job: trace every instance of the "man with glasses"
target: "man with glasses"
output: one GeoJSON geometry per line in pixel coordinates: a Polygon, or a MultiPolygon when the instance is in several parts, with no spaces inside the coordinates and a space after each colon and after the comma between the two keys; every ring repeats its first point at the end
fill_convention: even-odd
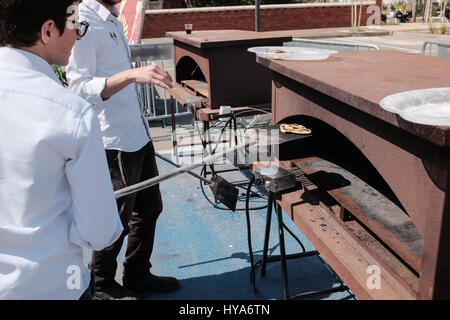
{"type": "MultiPolygon", "coordinates": [[[[118,10],[114,7],[122,0],[84,0],[80,7],[80,20],[89,22],[90,26],[84,38],[75,44],[67,70],[69,88],[94,105],[100,122],[103,140],[114,190],[120,189],[157,176],[158,172],[153,144],[151,140],[149,126],[142,109],[137,84],[155,84],[164,88],[172,88],[172,79],[166,71],[155,65],[132,69],[130,49],[123,33],[118,17],[118,10]]],[[[176,290],[179,286],[178,281],[172,277],[156,276],[150,272],[151,265],[150,258],[152,253],[157,219],[162,210],[162,202],[159,187],[156,185],[123,198],[118,199],[119,214],[125,229],[118,241],[106,249],[92,252],[91,267],[95,274],[96,296],[100,299],[118,299],[135,297],[135,293],[148,291],[162,293],[176,290]],[[127,234],[128,238],[124,265],[123,286],[116,282],[117,257],[127,234]]]]}
{"type": "Polygon", "coordinates": [[[87,21],[77,22],[79,21],[68,19],[65,20],[70,24],[72,28],[76,30],[76,32],[79,37],[83,37],[86,33],[90,25],[87,21]]]}
{"type": "Polygon", "coordinates": [[[91,105],[62,86],[52,69],[51,65],[67,65],[73,44],[86,32],[87,24],[70,23],[78,20],[77,8],[79,0],[0,0],[0,249],[0,299],[88,299],[93,297],[93,287],[89,271],[84,264],[82,247],[92,250],[100,250],[114,243],[123,231],[117,208],[105,157],[98,120],[94,110],[91,105]]]}

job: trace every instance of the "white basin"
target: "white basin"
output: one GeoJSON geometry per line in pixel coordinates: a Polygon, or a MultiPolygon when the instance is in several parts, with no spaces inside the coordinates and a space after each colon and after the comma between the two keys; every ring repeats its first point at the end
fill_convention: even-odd
{"type": "Polygon", "coordinates": [[[261,57],[282,60],[297,60],[301,61],[314,60],[322,60],[327,59],[330,55],[338,52],[339,51],[324,49],[313,48],[299,47],[277,46],[262,46],[260,47],[252,47],[247,50],[250,52],[252,52],[261,57]]]}
{"type": "Polygon", "coordinates": [[[404,119],[411,122],[428,125],[441,126],[450,126],[450,90],[449,86],[444,88],[434,88],[410,91],[402,92],[385,97],[380,102],[381,107],[386,110],[398,114],[404,119]]]}

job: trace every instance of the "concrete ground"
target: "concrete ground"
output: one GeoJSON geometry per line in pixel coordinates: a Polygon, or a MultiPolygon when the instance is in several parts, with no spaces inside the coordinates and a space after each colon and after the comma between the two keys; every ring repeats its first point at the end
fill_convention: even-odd
{"type": "MultiPolygon", "coordinates": [[[[330,40],[350,42],[359,42],[377,45],[382,50],[393,50],[413,52],[421,52],[424,41],[429,40],[450,41],[450,34],[442,35],[440,32],[441,23],[435,21],[433,25],[435,32],[431,34],[429,25],[421,22],[415,23],[401,23],[394,25],[385,25],[360,28],[360,31],[354,32],[349,28],[304,29],[300,30],[288,30],[278,31],[281,35],[285,35],[300,38],[324,40],[330,40]]],[[[169,38],[154,38],[152,39],[143,39],[144,44],[145,43],[173,41],[169,38]]],[[[448,28],[450,31],[450,24],[448,28]]]]}
{"type": "MultiPolygon", "coordinates": [[[[357,43],[365,43],[375,45],[381,50],[390,50],[421,54],[424,42],[428,40],[434,40],[450,42],[450,35],[427,34],[427,30],[409,31],[392,31],[390,35],[376,36],[365,36],[338,38],[327,38],[323,40],[342,41],[357,43]]],[[[435,48],[434,46],[432,53],[434,56],[435,52],[435,48]]]]}
{"type": "MultiPolygon", "coordinates": [[[[283,291],[280,262],[273,262],[268,265],[266,277],[260,277],[260,268],[257,269],[256,278],[257,292],[253,292],[250,283],[250,259],[247,238],[245,213],[241,210],[246,205],[242,198],[236,206],[242,211],[235,211],[215,209],[206,199],[201,191],[199,181],[191,176],[184,174],[161,184],[161,191],[163,195],[165,209],[158,221],[154,252],[151,261],[154,266],[151,270],[157,274],[176,276],[180,282],[180,290],[169,294],[146,294],[144,299],[233,300],[283,300],[283,291]]],[[[317,256],[288,261],[289,291],[291,295],[338,286],[339,282],[317,256]]],[[[266,213],[266,209],[251,211],[251,221],[252,243],[255,262],[262,258],[263,241],[266,213]]],[[[269,248],[269,254],[279,254],[278,236],[275,218],[272,218],[269,248]]],[[[307,250],[313,250],[313,246],[309,242],[288,217],[284,213],[284,220],[287,225],[302,242],[307,250]]],[[[316,299],[347,300],[355,298],[351,292],[346,291],[341,293],[327,294],[316,297],[316,299]]],[[[285,231],[287,253],[301,252],[300,245],[285,231]]],[[[229,181],[240,181],[248,179],[244,172],[235,172],[221,175],[229,181]]],[[[266,200],[254,198],[250,203],[250,207],[260,207],[266,204],[266,200]]],[[[161,173],[168,172],[174,167],[158,161],[161,173]]],[[[208,197],[213,198],[209,188],[205,186],[205,192],[208,197]]],[[[201,170],[195,170],[198,174],[201,170]]],[[[241,195],[245,192],[241,190],[241,195]]]]}
{"type": "MultiPolygon", "coordinates": [[[[245,189],[240,189],[236,212],[227,209],[221,204],[217,205],[222,209],[213,207],[209,201],[215,201],[208,185],[204,187],[203,194],[199,180],[185,173],[160,183],[160,187],[163,199],[164,209],[158,221],[153,254],[151,260],[153,274],[176,277],[180,283],[180,289],[175,292],[164,294],[147,293],[141,296],[146,300],[283,300],[283,291],[281,265],[279,261],[268,263],[266,277],[260,275],[261,267],[256,270],[256,285],[257,291],[253,291],[250,282],[250,262],[245,211],[245,189]]],[[[287,260],[289,294],[294,295],[314,291],[329,289],[341,285],[340,280],[323,260],[317,256],[287,260]]],[[[255,262],[261,260],[266,221],[266,199],[252,197],[250,201],[250,208],[255,208],[250,213],[252,244],[255,262]]],[[[283,214],[284,223],[301,242],[301,245],[285,230],[286,254],[302,252],[302,244],[307,251],[315,250],[312,245],[285,213],[283,214]]],[[[271,221],[269,248],[269,255],[279,255],[279,242],[276,217],[274,214],[271,221]]],[[[228,181],[237,182],[248,181],[250,174],[247,169],[219,174],[228,181]]],[[[313,298],[324,300],[355,300],[351,290],[329,294],[323,294],[313,298]]],[[[126,241],[119,255],[116,281],[121,284],[126,241]]],[[[193,130],[187,126],[177,128],[179,141],[194,135],[193,130]]],[[[168,173],[175,167],[157,158],[160,175],[168,173]]],[[[158,139],[162,142],[170,138],[169,128],[162,128],[158,139]]],[[[268,196],[264,189],[253,188],[253,191],[263,197],[268,196]]],[[[158,148],[167,157],[175,161],[169,150],[158,148]]],[[[232,167],[228,162],[214,167],[218,170],[232,167]]],[[[89,263],[90,253],[85,251],[85,262],[89,263]]],[[[187,164],[193,159],[189,158],[178,161],[187,164]]],[[[201,167],[192,171],[200,174],[201,167]]],[[[156,132],[153,126],[152,133],[159,133],[159,128],[156,132]]]]}

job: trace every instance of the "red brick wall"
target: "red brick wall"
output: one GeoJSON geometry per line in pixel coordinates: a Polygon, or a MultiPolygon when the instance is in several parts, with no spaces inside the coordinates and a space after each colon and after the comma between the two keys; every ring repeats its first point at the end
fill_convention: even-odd
{"type": "MultiPolygon", "coordinates": [[[[166,31],[183,31],[185,23],[192,23],[195,30],[221,30],[226,29],[255,30],[255,14],[254,9],[244,10],[231,7],[227,10],[208,11],[204,10],[186,10],[180,9],[176,10],[156,11],[146,14],[144,22],[142,39],[150,38],[165,37],[166,31]]],[[[261,31],[289,30],[340,27],[350,27],[351,23],[351,13],[350,6],[336,5],[319,6],[314,6],[277,8],[267,9],[261,8],[261,21],[260,25],[261,31]]],[[[367,5],[364,4],[361,21],[361,26],[366,25],[366,21],[369,15],[366,13],[367,5]]],[[[381,5],[381,0],[377,0],[377,5],[381,5]]]]}

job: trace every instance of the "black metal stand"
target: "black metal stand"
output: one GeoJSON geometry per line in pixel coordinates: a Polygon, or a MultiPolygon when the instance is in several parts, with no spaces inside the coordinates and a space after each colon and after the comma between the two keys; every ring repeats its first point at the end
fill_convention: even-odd
{"type": "MultiPolygon", "coordinates": [[[[301,253],[286,255],[284,233],[284,229],[285,227],[283,222],[281,206],[274,200],[274,194],[269,192],[266,221],[262,260],[261,260],[253,264],[253,253],[250,247],[251,274],[250,277],[253,290],[256,291],[255,274],[256,267],[261,266],[261,277],[264,277],[266,273],[266,267],[268,262],[281,261],[282,279],[284,294],[284,299],[300,299],[325,294],[345,291],[349,288],[346,286],[338,279],[340,286],[324,290],[304,293],[292,296],[289,295],[287,265],[287,260],[290,259],[312,256],[317,256],[321,259],[318,251],[305,251],[301,253]],[[275,255],[268,257],[268,251],[270,232],[272,213],[272,206],[274,206],[278,222],[278,230],[280,250],[280,255],[275,255]]],[[[249,229],[248,234],[250,239],[251,235],[249,229]]]]}
{"type": "MultiPolygon", "coordinates": [[[[212,142],[210,136],[210,122],[204,119],[203,124],[203,131],[202,133],[203,137],[202,141],[203,147],[203,153],[205,157],[208,153],[207,148],[208,146],[210,148],[209,152],[214,154],[215,149],[212,151],[211,146],[212,142]]],[[[215,175],[221,173],[232,171],[238,171],[245,169],[249,169],[249,166],[243,166],[225,169],[217,170],[214,164],[210,164],[209,166],[211,170],[209,173],[207,169],[208,165],[204,165],[203,170],[204,168],[204,177],[207,178],[209,174],[215,175]]],[[[237,119],[234,115],[225,126],[229,128],[230,136],[228,140],[230,147],[232,146],[232,142],[231,135],[232,131],[234,134],[234,144],[238,146],[237,127],[237,119]]],[[[234,163],[237,163],[237,153],[234,153],[234,163]]],[[[228,142],[220,137],[219,140],[222,139],[222,142],[228,142]]],[[[233,183],[235,186],[239,185],[233,183]]],[[[244,183],[248,185],[248,182],[244,183]]],[[[243,182],[239,184],[244,184],[243,182]]],[[[219,143],[220,141],[215,142],[219,143]]]]}

